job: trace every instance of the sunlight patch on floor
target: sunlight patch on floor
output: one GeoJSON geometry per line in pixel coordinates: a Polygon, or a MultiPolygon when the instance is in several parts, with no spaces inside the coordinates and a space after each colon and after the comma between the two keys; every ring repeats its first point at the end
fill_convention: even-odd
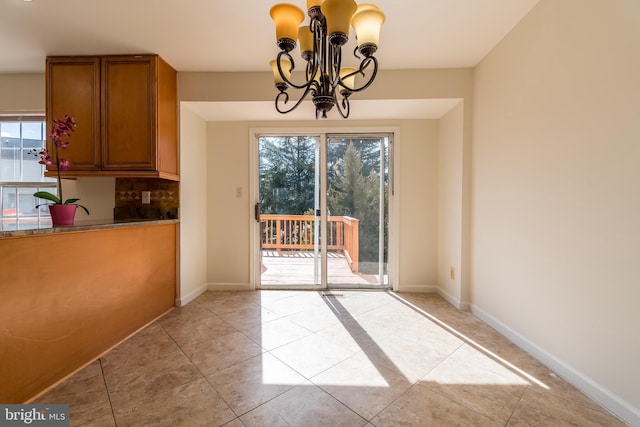
{"type": "MultiPolygon", "coordinates": [[[[274,334],[291,336],[290,341],[274,348],[271,353],[287,365],[321,386],[387,388],[399,382],[411,384],[421,382],[445,385],[467,385],[526,386],[533,383],[544,389],[550,388],[530,373],[512,363],[440,319],[399,295],[390,294],[392,302],[378,310],[373,306],[360,315],[352,310],[360,308],[345,296],[340,298],[322,298],[323,305],[313,306],[319,295],[312,292],[312,308],[304,312],[306,316],[302,318],[296,313],[280,318],[269,310],[262,310],[262,340],[270,341],[274,334]]],[[[263,357],[263,384],[288,384],[281,365],[263,357]]],[[[301,300],[291,300],[292,305],[299,304],[301,300]]]]}
{"type": "Polygon", "coordinates": [[[313,378],[312,381],[317,385],[353,387],[390,387],[389,383],[385,377],[382,368],[378,368],[375,364],[364,355],[360,354],[347,360],[324,372],[313,378]]]}
{"type": "Polygon", "coordinates": [[[495,362],[505,368],[520,376],[524,380],[529,381],[547,390],[550,388],[548,386],[533,376],[480,344],[469,337],[464,335],[449,325],[443,322],[405,299],[395,294],[394,297],[400,300],[405,304],[451,333],[467,342],[482,354],[489,360],[495,362]]]}

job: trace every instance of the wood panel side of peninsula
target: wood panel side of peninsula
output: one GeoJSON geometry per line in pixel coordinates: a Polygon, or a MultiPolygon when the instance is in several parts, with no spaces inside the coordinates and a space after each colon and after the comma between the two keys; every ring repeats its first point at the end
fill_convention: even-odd
{"type": "Polygon", "coordinates": [[[24,403],[97,358],[105,352],[173,308],[176,294],[176,223],[169,223],[115,228],[57,233],[0,239],[0,358],[0,403],[24,403]]]}

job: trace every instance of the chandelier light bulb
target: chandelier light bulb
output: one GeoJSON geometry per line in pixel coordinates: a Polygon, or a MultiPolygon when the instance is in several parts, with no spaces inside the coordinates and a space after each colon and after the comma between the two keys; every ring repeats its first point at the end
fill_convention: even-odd
{"type": "Polygon", "coordinates": [[[281,75],[280,71],[278,68],[278,60],[271,60],[269,64],[271,66],[274,77],[275,86],[282,85],[286,88],[287,86],[285,79],[289,80],[291,77],[291,64],[288,60],[284,59],[280,61],[280,67],[284,75],[281,75]]]}
{"type": "Polygon", "coordinates": [[[313,54],[314,42],[314,34],[309,25],[299,27],[298,37],[301,55],[305,61],[309,60],[313,54]]]}
{"type": "Polygon", "coordinates": [[[352,24],[355,30],[359,49],[366,57],[374,53],[377,48],[379,41],[380,29],[385,20],[385,15],[378,10],[372,9],[364,9],[354,15],[352,19],[352,24]]]}
{"type": "Polygon", "coordinates": [[[342,80],[344,85],[347,89],[351,91],[355,88],[355,83],[356,73],[357,69],[350,67],[346,67],[341,69],[339,75],[342,80]]]}
{"type": "Polygon", "coordinates": [[[320,7],[322,4],[324,0],[307,0],[307,10],[309,10],[315,7],[320,7]]]}
{"type": "Polygon", "coordinates": [[[351,20],[357,9],[357,3],[353,0],[324,0],[321,6],[321,13],[325,16],[327,25],[327,34],[331,43],[335,45],[344,45],[348,40],[350,28],[351,20]]]}
{"type": "Polygon", "coordinates": [[[278,45],[282,50],[289,51],[293,50],[296,44],[295,42],[298,38],[298,28],[304,19],[304,13],[301,9],[294,5],[286,3],[281,3],[273,6],[270,10],[270,14],[275,24],[276,30],[276,38],[278,45]]]}
{"type": "Polygon", "coordinates": [[[380,10],[378,6],[376,4],[372,3],[362,2],[364,3],[358,3],[357,7],[356,14],[362,11],[367,10],[375,10],[379,11],[380,10]]]}

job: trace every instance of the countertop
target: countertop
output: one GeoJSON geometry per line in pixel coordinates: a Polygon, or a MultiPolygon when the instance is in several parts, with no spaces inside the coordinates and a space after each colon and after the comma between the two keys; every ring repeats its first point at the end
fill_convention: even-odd
{"type": "Polygon", "coordinates": [[[67,226],[53,227],[48,224],[29,224],[21,225],[19,230],[0,230],[0,239],[5,238],[52,234],[57,233],[62,233],[116,228],[138,226],[145,226],[157,224],[178,223],[179,219],[163,219],[161,220],[76,220],[73,226],[67,226]]]}

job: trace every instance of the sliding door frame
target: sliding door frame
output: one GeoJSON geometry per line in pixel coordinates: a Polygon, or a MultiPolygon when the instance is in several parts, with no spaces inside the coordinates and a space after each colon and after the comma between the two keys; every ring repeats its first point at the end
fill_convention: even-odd
{"type": "MultiPolygon", "coordinates": [[[[365,134],[389,134],[389,163],[390,167],[389,192],[388,258],[387,263],[388,288],[394,290],[398,289],[398,208],[400,200],[398,175],[395,171],[401,170],[398,163],[398,153],[400,146],[400,132],[398,127],[271,127],[267,128],[249,128],[250,173],[249,198],[250,226],[249,263],[250,289],[258,289],[261,277],[260,242],[260,224],[255,215],[255,206],[259,199],[259,136],[281,136],[285,135],[306,136],[319,136],[321,145],[326,146],[327,135],[365,134]]],[[[310,290],[325,289],[327,282],[327,270],[326,233],[322,232],[321,237],[321,282],[324,286],[310,286],[310,290]]],[[[320,195],[321,199],[321,224],[327,221],[326,200],[327,184],[325,179],[321,179],[320,195]]],[[[321,177],[326,177],[326,150],[320,150],[321,154],[320,163],[320,171],[321,177]]]]}

